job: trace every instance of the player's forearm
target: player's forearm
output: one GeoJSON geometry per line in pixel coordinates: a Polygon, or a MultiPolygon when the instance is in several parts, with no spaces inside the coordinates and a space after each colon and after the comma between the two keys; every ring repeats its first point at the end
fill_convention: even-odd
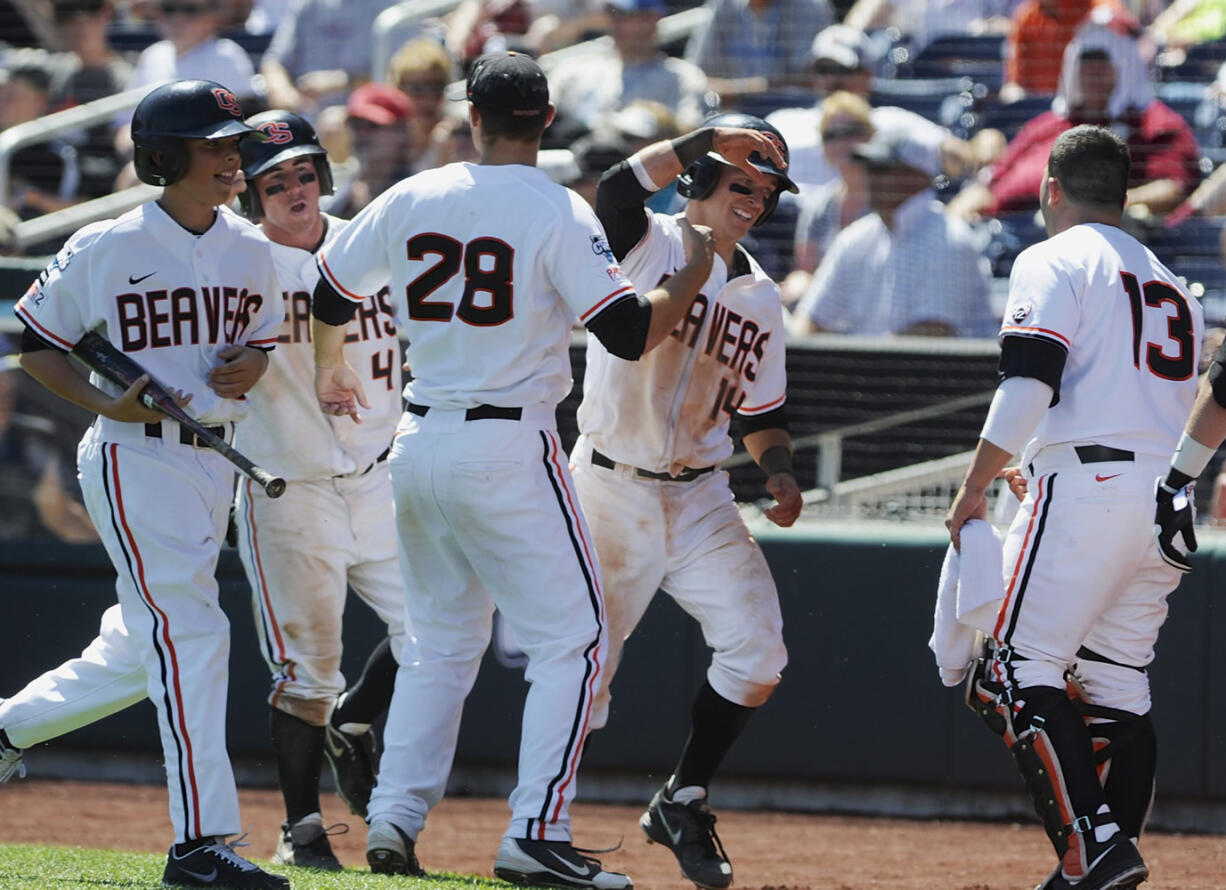
{"type": "Polygon", "coordinates": [[[343,352],[346,332],[346,325],[334,325],[313,316],[311,322],[311,333],[316,367],[324,368],[336,367],[345,363],[343,352]]]}
{"type": "Polygon", "coordinates": [[[20,363],[24,370],[50,391],[60,397],[94,413],[103,414],[112,400],[109,395],[96,387],[74,370],[67,355],[54,349],[46,349],[33,352],[23,352],[20,356],[20,363]]]}
{"type": "Polygon", "coordinates": [[[768,428],[746,433],[741,439],[748,453],[768,477],[780,472],[793,473],[792,459],[793,449],[791,437],[787,430],[779,428],[768,428]]]}
{"type": "Polygon", "coordinates": [[[988,440],[980,438],[971,465],[968,469],[962,486],[967,491],[982,495],[1009,463],[1013,453],[993,444],[988,440]]]}
{"type": "Polygon", "coordinates": [[[668,184],[689,166],[692,162],[705,155],[712,148],[713,128],[701,128],[672,140],[666,140],[651,144],[637,153],[634,157],[655,186],[661,188],[668,184]]]}

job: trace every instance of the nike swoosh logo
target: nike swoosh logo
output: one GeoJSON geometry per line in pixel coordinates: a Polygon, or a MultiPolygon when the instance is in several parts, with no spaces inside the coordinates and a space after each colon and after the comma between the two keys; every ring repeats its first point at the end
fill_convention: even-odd
{"type": "Polygon", "coordinates": [[[129,275],[129,281],[130,285],[136,285],[155,274],[156,274],[156,270],[155,272],[147,274],[138,278],[135,278],[129,275]]]}
{"type": "Polygon", "coordinates": [[[1104,482],[1117,477],[1123,474],[1114,474],[1105,476],[1097,473],[1095,477],[1097,482],[1104,482]]]}
{"type": "Polygon", "coordinates": [[[659,813],[660,821],[675,847],[680,842],[682,834],[682,830],[679,824],[675,831],[667,820],[662,810],[659,813]]]}
{"type": "Polygon", "coordinates": [[[218,871],[215,866],[210,872],[205,873],[195,872],[181,865],[178,867],[186,874],[207,884],[215,881],[218,876],[218,871]]]}
{"type": "Polygon", "coordinates": [[[570,873],[580,877],[587,877],[589,873],[587,868],[579,869],[570,862],[553,851],[548,851],[552,857],[562,864],[570,873]]]}

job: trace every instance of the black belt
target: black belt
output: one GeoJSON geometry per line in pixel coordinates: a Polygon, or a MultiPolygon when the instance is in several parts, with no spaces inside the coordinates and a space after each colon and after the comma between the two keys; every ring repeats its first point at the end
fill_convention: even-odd
{"type": "MultiPolygon", "coordinates": [[[[703,468],[685,468],[680,474],[674,475],[663,472],[651,471],[636,467],[631,467],[637,477],[660,481],[687,482],[714,471],[717,467],[711,466],[703,468]]],[[[616,469],[618,464],[610,458],[593,449],[592,454],[592,464],[608,469],[616,469]]]]}
{"type": "Polygon", "coordinates": [[[1100,444],[1074,446],[1075,451],[1081,463],[1085,464],[1118,461],[1134,461],[1135,457],[1134,452],[1101,445],[1100,444]]]}
{"type": "Polygon", "coordinates": [[[349,474],[339,474],[332,478],[345,478],[349,476],[363,476],[371,472],[378,463],[386,461],[390,454],[390,446],[386,449],[370,464],[362,471],[349,474]]]}
{"type": "MultiPolygon", "coordinates": [[[[523,408],[519,407],[504,407],[483,404],[465,410],[465,421],[472,421],[486,419],[521,420],[523,408]]],[[[412,403],[407,403],[406,408],[408,412],[418,416],[426,416],[431,406],[423,406],[412,403]]]]}
{"type": "MultiPolygon", "coordinates": [[[[205,441],[199,438],[197,434],[187,427],[181,424],[177,424],[179,431],[179,440],[181,444],[196,447],[210,447],[205,441]]],[[[162,423],[146,423],[145,428],[146,436],[159,439],[163,437],[162,423]]],[[[225,441],[227,429],[223,426],[206,427],[206,431],[225,441]]]]}

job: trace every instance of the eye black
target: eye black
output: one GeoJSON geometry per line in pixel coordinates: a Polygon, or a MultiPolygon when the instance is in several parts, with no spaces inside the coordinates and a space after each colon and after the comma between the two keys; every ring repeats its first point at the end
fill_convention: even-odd
{"type": "Polygon", "coordinates": [[[747,195],[752,195],[753,193],[750,188],[740,183],[731,183],[728,187],[730,191],[738,194],[747,195]]]}
{"type": "Polygon", "coordinates": [[[282,184],[276,184],[266,187],[265,192],[266,196],[272,196],[280,193],[286,190],[286,186],[282,184]]]}

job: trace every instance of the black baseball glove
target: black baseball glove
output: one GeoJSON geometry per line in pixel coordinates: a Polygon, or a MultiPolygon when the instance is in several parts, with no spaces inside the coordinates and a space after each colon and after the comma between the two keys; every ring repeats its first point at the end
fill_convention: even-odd
{"type": "Polygon", "coordinates": [[[1156,491],[1156,508],[1154,524],[1154,533],[1161,556],[1165,562],[1182,572],[1189,572],[1192,568],[1186,554],[1179,551],[1173,543],[1176,533],[1181,534],[1188,553],[1197,551],[1197,543],[1194,531],[1194,512],[1188,487],[1171,490],[1159,479],[1156,491]]]}

